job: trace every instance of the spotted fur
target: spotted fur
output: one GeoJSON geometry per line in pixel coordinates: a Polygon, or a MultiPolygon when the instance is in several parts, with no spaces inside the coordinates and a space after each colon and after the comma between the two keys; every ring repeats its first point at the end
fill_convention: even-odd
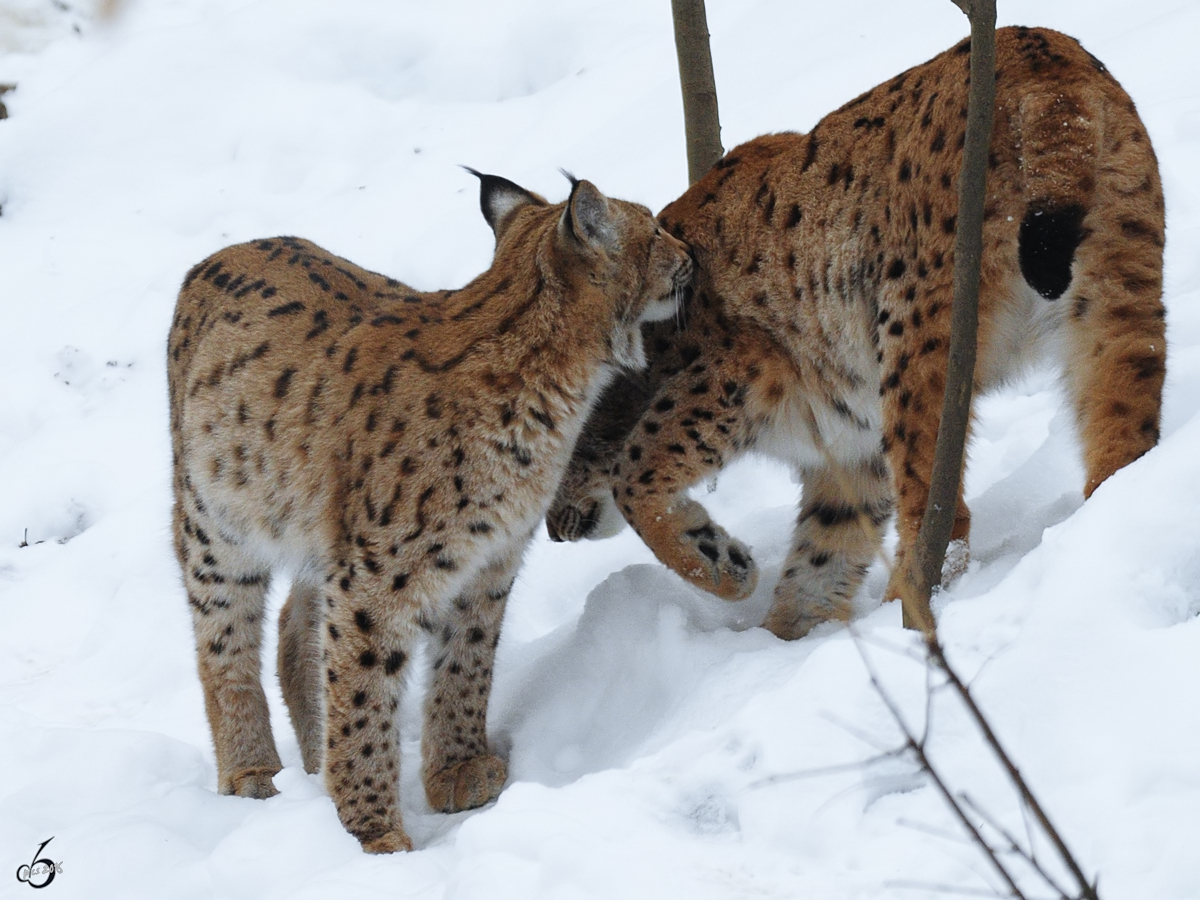
{"type": "MultiPolygon", "coordinates": [[[[747,549],[727,535],[684,490],[751,448],[786,461],[800,471],[804,485],[798,525],[766,625],[783,638],[798,638],[819,622],[842,617],[880,543],[879,530],[896,506],[899,548],[888,597],[894,597],[924,511],[945,385],[958,193],[967,104],[969,45],[967,41],[847,103],[806,134],[771,134],[736,147],[659,218],[692,247],[699,266],[683,332],[659,327],[649,339],[651,366],[645,375],[615,383],[590,420],[548,518],[552,537],[600,536],[628,520],[662,560],[686,579],[729,600],[749,595],[758,573],[747,549]]],[[[986,393],[1041,359],[1059,363],[1078,424],[1086,465],[1085,495],[1157,443],[1166,354],[1161,296],[1165,208],[1155,156],[1133,103],[1104,66],[1069,37],[1045,29],[1005,28],[997,33],[996,113],[988,167],[976,387],[986,393]]],[[[953,538],[966,540],[970,514],[959,496],[953,538]]]]}
{"type": "Polygon", "coordinates": [[[279,676],[308,772],[321,770],[343,825],[372,852],[410,848],[399,814],[397,716],[402,676],[422,630],[431,642],[434,673],[426,701],[422,753],[425,796],[436,810],[457,811],[493,800],[506,780],[506,764],[488,748],[486,714],[501,617],[528,537],[546,510],[590,406],[616,367],[644,364],[640,322],[673,315],[692,266],[685,245],[663,231],[644,207],[605,198],[587,181],[575,181],[568,202],[553,205],[504,179],[482,175],[482,208],[498,242],[492,267],[461,290],[420,293],[295,238],[276,238],[227,247],[190,270],[180,294],[168,346],[175,503],[175,544],[194,621],[198,664],[216,751],[220,792],[257,797],[273,795],[272,776],[280,769],[260,678],[260,647],[267,581],[278,566],[294,572],[294,585],[280,617],[279,676]]]}

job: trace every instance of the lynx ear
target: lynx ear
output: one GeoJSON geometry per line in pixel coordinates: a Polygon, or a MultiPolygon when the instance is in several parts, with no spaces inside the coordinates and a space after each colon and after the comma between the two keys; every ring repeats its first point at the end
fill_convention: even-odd
{"type": "Polygon", "coordinates": [[[492,229],[498,243],[512,213],[522,206],[529,204],[544,206],[549,204],[545,199],[502,177],[482,173],[470,167],[462,167],[480,179],[481,184],[480,205],[484,218],[492,229]]]}
{"type": "Polygon", "coordinates": [[[572,182],[572,189],[560,221],[560,231],[586,245],[595,245],[609,249],[613,245],[615,233],[612,225],[608,200],[594,185],[585,180],[579,180],[564,172],[572,182]]]}

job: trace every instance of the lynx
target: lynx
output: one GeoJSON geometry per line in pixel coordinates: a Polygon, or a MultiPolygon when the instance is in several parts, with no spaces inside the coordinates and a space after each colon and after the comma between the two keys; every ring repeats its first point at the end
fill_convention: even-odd
{"type": "Polygon", "coordinates": [[[435,810],[456,811],[481,805],[496,797],[506,778],[506,763],[488,749],[486,717],[499,624],[525,545],[546,511],[588,410],[616,367],[645,365],[640,323],[673,315],[693,267],[685,245],[663,231],[645,207],[604,197],[589,181],[574,181],[568,201],[554,205],[502,178],[481,174],[481,208],[497,239],[492,267],[461,290],[420,293],[296,238],[272,238],[225,248],[191,269],[181,290],[168,344],[176,550],[193,616],[199,671],[216,752],[220,792],[258,798],[275,794],[271,778],[280,768],[260,677],[260,641],[269,576],[280,566],[294,573],[294,583],[280,617],[279,677],[307,771],[321,771],[343,824],[371,853],[410,849],[399,811],[397,716],[402,675],[423,629],[432,643],[434,676],[425,703],[421,772],[428,802],[435,810]]]}
{"type": "MultiPolygon", "coordinates": [[[[747,547],[732,538],[684,491],[750,449],[784,460],[799,471],[803,485],[798,525],[765,625],[781,638],[799,638],[820,622],[842,618],[880,544],[879,530],[895,509],[899,543],[887,599],[895,598],[924,512],[945,387],[959,171],[965,134],[969,41],[963,43],[853,100],[820,121],[810,133],[765,135],[736,148],[660,215],[661,223],[692,246],[698,268],[684,331],[659,327],[648,339],[652,363],[644,376],[618,380],[594,410],[547,519],[552,538],[571,540],[610,533],[627,519],[662,561],[690,582],[729,600],[746,597],[756,586],[757,568],[747,547]]],[[[1057,361],[1078,425],[1086,466],[1085,495],[1157,443],[1166,354],[1161,297],[1165,210],[1156,159],[1133,103],[1103,65],[1067,36],[1043,29],[1007,28],[998,31],[995,123],[990,147],[975,384],[981,392],[996,388],[1039,360],[1057,361]]],[[[953,538],[966,541],[970,516],[959,491],[953,538]]]]}

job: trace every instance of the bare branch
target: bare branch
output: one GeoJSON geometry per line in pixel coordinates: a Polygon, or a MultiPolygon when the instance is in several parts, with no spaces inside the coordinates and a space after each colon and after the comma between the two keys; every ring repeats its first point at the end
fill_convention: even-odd
{"type": "MultiPolygon", "coordinates": [[[[850,634],[869,674],[873,686],[902,730],[920,765],[930,776],[973,836],[979,834],[966,820],[965,814],[952,797],[948,797],[938,775],[929,764],[924,750],[929,733],[933,695],[945,689],[951,690],[963,704],[1020,797],[1022,810],[1030,813],[1055,849],[1065,867],[1070,871],[1076,882],[1078,900],[1099,900],[1096,881],[1089,883],[1061,835],[1053,825],[980,709],[967,685],[950,665],[934,630],[924,631],[926,678],[926,720],[922,738],[917,740],[899,713],[898,707],[885,692],[864,650],[864,641],[852,627],[850,634]],[[932,685],[932,671],[935,667],[943,673],[945,680],[942,684],[932,685]]],[[[1069,897],[1058,884],[1049,877],[1032,855],[1033,839],[1031,835],[1030,840],[1031,854],[1019,853],[1060,897],[1069,897]]],[[[891,652],[912,658],[908,648],[899,648],[875,639],[872,643],[891,652]]],[[[980,834],[977,840],[994,862],[1000,865],[993,849],[980,834]]],[[[1020,847],[1014,838],[988,821],[1013,847],[1020,847]]]]}
{"type": "Polygon", "coordinates": [[[889,748],[885,746],[864,730],[858,728],[846,720],[826,711],[822,713],[822,717],[840,727],[849,734],[878,751],[881,756],[896,753],[895,748],[889,748]]]}
{"type": "Polygon", "coordinates": [[[1059,900],[1072,900],[1066,892],[1040,864],[1037,859],[1031,842],[1028,852],[1016,839],[1016,838],[967,794],[963,792],[959,795],[963,804],[980,816],[989,826],[1008,842],[1010,851],[1026,861],[1058,895],[1059,900]]]}
{"type": "Polygon", "coordinates": [[[995,0],[973,0],[969,3],[955,1],[971,17],[970,82],[965,143],[959,181],[958,212],[954,255],[952,320],[945,393],[926,508],[911,559],[906,562],[905,578],[913,587],[901,599],[906,626],[932,634],[934,623],[929,603],[933,588],[940,583],[945,554],[954,525],[969,417],[976,355],[978,295],[982,254],[982,237],[988,157],[993,121],[995,89],[995,0]]]}
{"type": "Polygon", "coordinates": [[[931,825],[904,818],[901,818],[896,821],[898,825],[936,837],[943,840],[966,844],[970,844],[971,842],[959,834],[946,831],[931,825]]]}
{"type": "Polygon", "coordinates": [[[905,748],[898,748],[856,762],[819,767],[788,773],[768,776],[750,783],[747,789],[755,789],[781,783],[809,778],[862,770],[873,764],[898,757],[905,753],[905,748]]]}
{"type": "Polygon", "coordinates": [[[926,705],[923,731],[920,743],[924,746],[928,741],[932,722],[933,710],[934,689],[932,685],[933,667],[925,665],[925,675],[926,705]]]}
{"type": "Polygon", "coordinates": [[[927,755],[924,745],[914,737],[896,703],[884,688],[874,668],[859,641],[855,638],[855,646],[866,668],[873,687],[904,736],[906,746],[913,754],[968,833],[990,862],[1010,890],[1010,896],[1023,900],[1027,899],[994,850],[967,815],[959,802],[943,780],[927,755]]]}
{"type": "Polygon", "coordinates": [[[1076,880],[1079,892],[1078,896],[1084,900],[1099,900],[1095,885],[1089,882],[1059,833],[1051,822],[1010,757],[1004,749],[967,687],[948,663],[944,651],[934,634],[929,633],[926,642],[930,658],[944,673],[975,721],[981,733],[1009,777],[1025,805],[1031,812],[1076,880]]]}
{"type": "Polygon", "coordinates": [[[688,166],[689,184],[694,184],[722,157],[723,151],[720,140],[720,129],[715,81],[713,71],[704,0],[672,0],[673,20],[683,99],[688,166]]]}

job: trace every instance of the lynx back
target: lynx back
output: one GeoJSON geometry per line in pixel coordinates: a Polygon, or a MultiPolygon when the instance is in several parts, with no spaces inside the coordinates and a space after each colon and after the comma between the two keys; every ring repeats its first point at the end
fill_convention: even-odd
{"type": "MultiPolygon", "coordinates": [[[[894,598],[924,512],[945,385],[959,173],[965,130],[969,45],[967,41],[857,98],[821,120],[810,133],[766,135],[734,149],[660,216],[660,221],[692,246],[699,267],[685,330],[659,329],[649,340],[652,361],[644,379],[615,382],[587,427],[548,518],[552,536],[568,539],[601,534],[625,517],[664,562],[692,583],[732,600],[752,591],[758,574],[751,556],[683,492],[748,449],[781,458],[800,471],[804,490],[796,530],[766,625],[783,638],[798,638],[819,622],[844,616],[880,543],[880,528],[896,508],[899,537],[897,564],[887,595],[894,598]]],[[[1162,279],[1164,205],[1156,159],[1133,103],[1105,67],[1071,38],[1045,29],[1004,28],[997,33],[996,109],[988,172],[976,385],[986,393],[1041,359],[1058,364],[1077,419],[1086,465],[1085,495],[1156,444],[1166,356],[1162,279]]],[[[960,494],[953,537],[965,542],[970,517],[960,494]]]]}

